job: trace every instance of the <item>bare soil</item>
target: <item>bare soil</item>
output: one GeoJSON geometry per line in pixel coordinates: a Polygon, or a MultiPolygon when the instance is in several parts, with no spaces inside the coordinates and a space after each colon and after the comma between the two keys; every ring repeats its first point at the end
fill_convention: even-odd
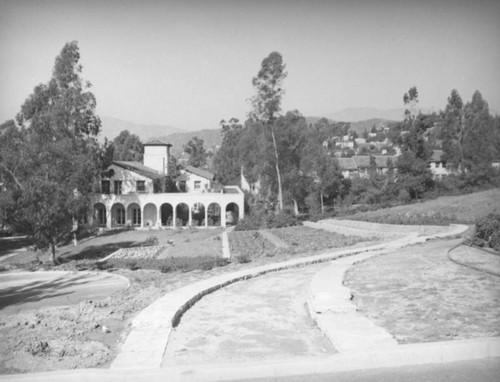
{"type": "MultiPolygon", "coordinates": [[[[0,311],[0,374],[44,371],[94,367],[107,367],[114,358],[130,329],[130,323],[134,316],[156,299],[177,288],[227,272],[231,272],[245,268],[287,260],[294,257],[311,255],[315,250],[301,252],[297,251],[293,253],[275,252],[270,256],[259,256],[252,259],[251,263],[241,263],[236,259],[226,266],[204,271],[162,273],[158,271],[139,269],[134,271],[127,269],[115,269],[110,272],[127,277],[130,281],[130,287],[110,297],[99,299],[86,300],[76,305],[42,308],[36,311],[17,314],[5,314],[0,311]]],[[[160,244],[173,240],[177,243],[189,244],[198,249],[214,236],[222,232],[216,229],[205,230],[111,232],[80,243],[78,247],[69,246],[59,249],[60,253],[67,260],[64,264],[52,269],[75,269],[79,263],[93,263],[120,248],[137,245],[152,235],[158,236],[160,244]]],[[[28,264],[35,259],[37,254],[30,251],[24,251],[5,261],[1,264],[28,264]]],[[[316,248],[328,249],[333,245],[332,235],[324,233],[323,239],[317,239],[316,248]]],[[[310,232],[306,227],[302,227],[295,232],[310,232]]],[[[336,246],[342,246],[346,241],[339,241],[336,246]]]]}

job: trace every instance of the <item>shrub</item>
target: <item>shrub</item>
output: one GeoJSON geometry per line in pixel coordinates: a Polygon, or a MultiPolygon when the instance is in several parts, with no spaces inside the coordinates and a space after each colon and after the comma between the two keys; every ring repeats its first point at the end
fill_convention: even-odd
{"type": "Polygon", "coordinates": [[[159,245],[159,241],[157,236],[153,235],[148,237],[147,237],[142,244],[142,246],[146,247],[153,246],[157,246],[159,245]]]}
{"type": "Polygon", "coordinates": [[[478,219],[475,226],[475,232],[472,241],[472,243],[481,247],[490,247],[496,250],[496,251],[500,251],[500,212],[494,212],[489,214],[485,217],[478,219]]]}
{"type": "Polygon", "coordinates": [[[242,231],[288,227],[293,226],[302,225],[302,222],[289,210],[285,209],[277,213],[273,212],[256,211],[251,213],[244,218],[239,220],[235,228],[236,231],[242,231]]]}
{"type": "Polygon", "coordinates": [[[236,260],[241,264],[245,264],[251,262],[252,260],[251,255],[248,253],[244,253],[236,256],[236,260]]]}
{"type": "Polygon", "coordinates": [[[138,269],[140,269],[140,267],[137,263],[136,261],[126,261],[125,263],[126,267],[132,271],[134,271],[138,269]]]}
{"type": "Polygon", "coordinates": [[[147,269],[158,270],[163,273],[169,273],[177,271],[188,272],[195,270],[209,270],[215,267],[223,267],[231,262],[227,259],[219,257],[205,256],[199,256],[195,257],[169,257],[160,259],[156,258],[140,258],[132,261],[121,258],[112,258],[108,260],[109,264],[117,268],[127,268],[132,270],[141,269],[147,269]]]}

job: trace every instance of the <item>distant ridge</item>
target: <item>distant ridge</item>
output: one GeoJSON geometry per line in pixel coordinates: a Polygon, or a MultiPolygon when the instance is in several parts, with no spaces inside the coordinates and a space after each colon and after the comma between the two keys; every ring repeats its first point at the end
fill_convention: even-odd
{"type": "Polygon", "coordinates": [[[183,146],[190,140],[194,137],[198,137],[204,141],[204,145],[205,150],[212,148],[216,146],[220,146],[222,142],[222,138],[221,129],[206,129],[202,130],[185,132],[178,132],[163,136],[159,137],[166,140],[172,144],[171,152],[175,156],[179,156],[183,151],[183,146]]]}
{"type": "MultiPolygon", "coordinates": [[[[404,117],[405,108],[387,109],[379,109],[367,107],[362,107],[358,108],[347,108],[340,111],[330,113],[326,115],[327,118],[335,121],[352,122],[364,121],[374,119],[378,119],[390,121],[402,121],[404,117]]],[[[421,112],[425,114],[436,112],[439,111],[434,108],[424,107],[417,107],[421,112]]]]}
{"type": "Polygon", "coordinates": [[[183,130],[169,125],[149,125],[130,122],[107,116],[101,116],[102,127],[101,130],[100,137],[103,141],[105,137],[111,140],[118,136],[121,131],[126,130],[133,134],[138,135],[142,142],[151,138],[168,135],[174,133],[183,132],[183,130]]]}
{"type": "Polygon", "coordinates": [[[347,108],[340,111],[328,113],[327,117],[335,121],[352,122],[364,121],[373,119],[377,119],[397,121],[401,121],[404,117],[404,108],[382,110],[380,109],[364,107],[359,108],[347,108]]]}

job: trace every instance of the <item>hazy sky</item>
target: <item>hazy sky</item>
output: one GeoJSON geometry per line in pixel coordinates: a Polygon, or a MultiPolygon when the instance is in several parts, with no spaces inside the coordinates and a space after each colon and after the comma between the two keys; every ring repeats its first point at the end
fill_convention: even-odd
{"type": "Polygon", "coordinates": [[[158,1],[50,1],[0,0],[0,123],[15,116],[23,102],[36,86],[50,79],[55,58],[66,42],[75,40],[79,42],[84,79],[91,81],[98,103],[98,114],[140,123],[167,124],[186,129],[217,128],[220,120],[232,117],[245,118],[250,106],[247,100],[253,93],[251,80],[258,72],[262,59],[275,50],[281,53],[287,66],[288,76],[285,83],[284,110],[297,109],[306,116],[320,116],[349,107],[399,108],[403,106],[402,96],[413,85],[418,87],[421,105],[442,109],[453,87],[457,89],[465,101],[469,101],[474,90],[479,89],[493,110],[500,110],[500,0],[368,1],[158,1]]]}

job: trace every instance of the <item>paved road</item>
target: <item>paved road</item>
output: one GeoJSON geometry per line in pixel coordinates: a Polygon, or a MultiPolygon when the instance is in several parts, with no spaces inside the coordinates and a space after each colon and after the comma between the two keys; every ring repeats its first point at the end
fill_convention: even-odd
{"type": "Polygon", "coordinates": [[[384,369],[376,369],[316,375],[312,373],[296,377],[277,377],[258,379],[248,379],[243,381],[250,382],[278,382],[282,381],[291,382],[328,382],[332,381],[339,382],[401,382],[399,381],[411,382],[498,382],[500,374],[500,359],[496,358],[486,359],[453,363],[412,366],[384,369]]]}
{"type": "Polygon", "coordinates": [[[129,283],[126,278],[108,273],[74,272],[50,271],[52,272],[9,273],[0,275],[0,314],[13,314],[43,307],[75,304],[87,298],[94,298],[105,297],[128,287],[129,283]]]}

